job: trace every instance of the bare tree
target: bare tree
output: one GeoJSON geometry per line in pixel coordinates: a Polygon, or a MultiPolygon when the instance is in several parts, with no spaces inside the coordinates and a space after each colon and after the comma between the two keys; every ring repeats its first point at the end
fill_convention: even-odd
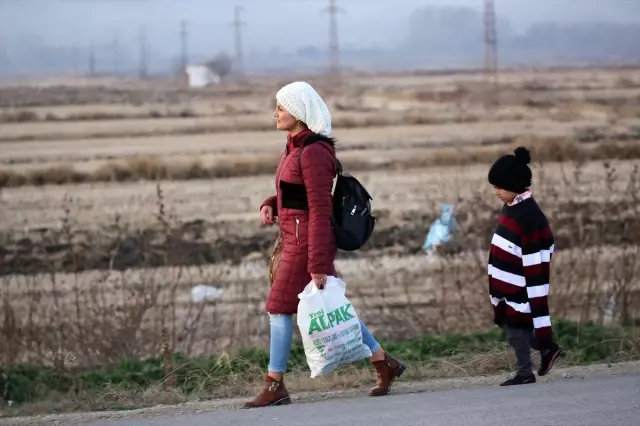
{"type": "Polygon", "coordinates": [[[233,61],[229,55],[225,53],[220,53],[215,57],[211,60],[205,64],[210,70],[220,77],[221,80],[223,80],[230,74],[233,69],[233,61]]]}

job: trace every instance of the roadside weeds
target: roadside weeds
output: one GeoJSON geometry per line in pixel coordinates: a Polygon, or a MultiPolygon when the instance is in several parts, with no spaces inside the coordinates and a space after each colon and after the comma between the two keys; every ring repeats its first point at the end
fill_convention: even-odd
{"type": "MultiPolygon", "coordinates": [[[[174,405],[158,405],[154,407],[144,408],[125,411],[117,411],[59,414],[12,418],[2,418],[2,425],[53,425],[60,426],[85,424],[88,422],[108,420],[145,418],[172,417],[183,415],[222,411],[237,411],[246,398],[233,398],[190,402],[174,405]]],[[[436,379],[424,381],[404,382],[400,381],[395,384],[392,394],[424,393],[460,389],[496,386],[511,373],[498,375],[436,379]]],[[[561,380],[573,380],[632,374],[640,374],[640,361],[611,364],[601,364],[556,368],[547,376],[539,379],[538,383],[543,383],[561,380]]],[[[294,403],[311,403],[338,398],[347,398],[366,397],[366,387],[360,385],[358,388],[341,390],[310,391],[297,393],[291,396],[294,403]]]]}

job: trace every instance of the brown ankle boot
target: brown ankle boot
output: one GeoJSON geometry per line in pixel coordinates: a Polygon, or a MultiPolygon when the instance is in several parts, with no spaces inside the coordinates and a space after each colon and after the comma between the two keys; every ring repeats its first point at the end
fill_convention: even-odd
{"type": "Polygon", "coordinates": [[[291,403],[290,397],[284,384],[284,380],[279,381],[269,376],[265,376],[265,384],[263,390],[251,401],[244,404],[243,408],[257,408],[273,406],[286,405],[291,403]]]}
{"type": "Polygon", "coordinates": [[[406,369],[406,367],[400,362],[386,353],[385,354],[385,360],[372,362],[377,372],[377,377],[376,386],[370,390],[369,395],[372,396],[382,396],[388,394],[395,379],[403,374],[406,369]]]}

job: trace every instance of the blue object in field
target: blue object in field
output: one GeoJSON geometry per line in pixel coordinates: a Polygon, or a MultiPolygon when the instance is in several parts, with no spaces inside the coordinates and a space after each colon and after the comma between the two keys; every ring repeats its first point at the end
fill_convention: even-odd
{"type": "Polygon", "coordinates": [[[452,235],[456,230],[456,220],[454,216],[453,207],[451,204],[443,204],[441,208],[441,212],[439,217],[432,224],[426,238],[423,249],[426,250],[447,242],[451,239],[452,235]]]}

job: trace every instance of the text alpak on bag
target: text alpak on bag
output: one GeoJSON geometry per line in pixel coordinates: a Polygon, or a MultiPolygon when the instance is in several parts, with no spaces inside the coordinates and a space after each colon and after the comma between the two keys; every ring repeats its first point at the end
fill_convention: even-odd
{"type": "Polygon", "coordinates": [[[308,284],[299,296],[300,301],[298,307],[297,321],[302,338],[308,365],[311,370],[311,378],[330,373],[340,365],[371,357],[371,351],[363,342],[361,325],[355,310],[345,295],[345,283],[336,277],[328,276],[324,290],[319,290],[313,281],[308,284]]]}

